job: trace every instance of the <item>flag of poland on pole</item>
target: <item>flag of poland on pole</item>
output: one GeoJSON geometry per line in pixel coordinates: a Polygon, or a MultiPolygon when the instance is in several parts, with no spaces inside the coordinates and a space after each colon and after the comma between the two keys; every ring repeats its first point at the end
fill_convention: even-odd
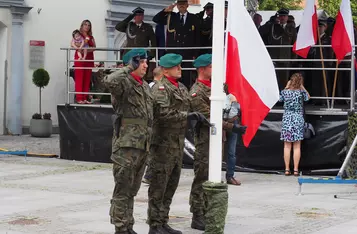
{"type": "Polygon", "coordinates": [[[294,44],[293,48],[293,52],[300,56],[304,58],[307,58],[311,46],[316,44],[318,36],[317,37],[318,20],[315,2],[315,0],[308,0],[305,7],[302,22],[298,33],[296,42],[294,44]]]}
{"type": "Polygon", "coordinates": [[[350,0],[342,0],[338,14],[336,18],[336,21],[332,36],[332,47],[336,55],[336,57],[339,61],[344,59],[345,56],[352,52],[352,47],[354,44],[354,33],[352,13],[351,7],[350,0]]]}
{"type": "Polygon", "coordinates": [[[245,7],[243,1],[229,0],[227,32],[228,33],[226,53],[226,82],[228,86],[229,92],[235,96],[240,104],[242,115],[242,125],[248,126],[246,132],[243,136],[244,144],[247,148],[255,135],[259,127],[269,112],[271,108],[275,105],[279,98],[279,92],[275,70],[272,60],[261,38],[259,33],[245,7]]]}

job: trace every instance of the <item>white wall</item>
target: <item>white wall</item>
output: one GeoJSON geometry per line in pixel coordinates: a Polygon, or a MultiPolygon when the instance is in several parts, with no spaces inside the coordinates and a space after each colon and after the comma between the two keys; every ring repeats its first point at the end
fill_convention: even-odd
{"type": "MultiPolygon", "coordinates": [[[[29,126],[30,119],[34,113],[38,112],[39,91],[32,83],[32,76],[33,70],[29,68],[29,40],[42,40],[46,42],[45,51],[45,69],[49,72],[51,79],[49,85],[42,91],[42,112],[51,112],[54,126],[58,125],[57,110],[57,104],[64,104],[66,97],[66,79],[65,74],[66,64],[65,60],[66,56],[65,52],[60,50],[61,47],[68,47],[71,39],[71,34],[74,29],[78,29],[82,20],[89,19],[92,23],[94,36],[98,47],[108,47],[107,35],[105,19],[107,16],[107,11],[110,7],[108,0],[97,0],[88,2],[88,0],[63,0],[59,1],[49,0],[25,0],[26,4],[34,8],[25,16],[23,25],[24,29],[24,72],[22,122],[22,126],[29,126]],[[37,12],[41,9],[40,13],[37,12]]],[[[12,17],[9,9],[0,9],[0,22],[8,26],[7,33],[7,60],[11,61],[11,31],[12,17]]],[[[201,11],[208,0],[201,0],[201,6],[189,6],[189,12],[194,13],[201,11]]],[[[95,59],[107,59],[106,52],[96,52],[95,59]]],[[[0,125],[2,125],[3,95],[0,95],[0,125]]],[[[2,89],[4,83],[2,67],[0,65],[0,86],[2,89]]],[[[11,62],[8,68],[9,74],[9,80],[8,87],[10,87],[11,81],[11,62]]],[[[11,94],[8,92],[8,101],[11,94]]],[[[71,86],[73,89],[73,83],[71,79],[71,86]]],[[[9,110],[10,103],[6,106],[9,110]]],[[[2,134],[2,129],[0,129],[0,134],[2,134]]],[[[0,93],[3,94],[3,89],[0,93]]],[[[6,118],[11,118],[11,115],[6,118]]]]}
{"type": "MultiPolygon", "coordinates": [[[[4,80],[5,82],[4,71],[5,67],[4,66],[6,58],[8,61],[12,58],[8,55],[10,55],[11,47],[11,43],[9,43],[11,40],[11,27],[12,21],[11,14],[9,9],[4,9],[0,8],[0,134],[3,134],[4,128],[3,124],[4,108],[4,80]]],[[[11,68],[11,66],[8,62],[8,75],[12,74],[9,72],[11,68]]],[[[7,105],[8,106],[9,105],[9,101],[7,105]]]]}
{"type": "MultiPolygon", "coordinates": [[[[42,111],[51,113],[53,117],[53,126],[58,125],[57,112],[57,104],[64,104],[66,95],[66,79],[65,75],[66,63],[66,53],[60,50],[61,47],[69,47],[73,30],[78,29],[83,20],[88,19],[92,22],[93,33],[98,47],[107,47],[107,34],[105,20],[109,6],[109,1],[105,0],[94,0],[90,1],[86,0],[26,0],[27,5],[33,8],[24,19],[24,26],[25,42],[24,40],[25,73],[23,91],[23,103],[22,118],[23,126],[29,126],[29,124],[32,114],[38,112],[39,90],[32,83],[32,76],[33,70],[29,69],[29,40],[42,40],[46,42],[45,56],[45,69],[49,72],[51,79],[49,85],[43,90],[42,103],[42,111]],[[42,10],[38,14],[38,9],[42,10]]],[[[96,52],[95,59],[106,59],[106,52],[96,52]]]]}

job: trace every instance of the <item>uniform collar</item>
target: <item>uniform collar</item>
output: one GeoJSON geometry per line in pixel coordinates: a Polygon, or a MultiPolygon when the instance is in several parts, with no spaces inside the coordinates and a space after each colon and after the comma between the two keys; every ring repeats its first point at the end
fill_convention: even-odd
{"type": "Polygon", "coordinates": [[[143,83],[143,82],[142,78],[136,75],[132,72],[130,74],[141,86],[143,83]]]}
{"type": "Polygon", "coordinates": [[[177,79],[172,77],[166,77],[168,81],[176,87],[178,88],[179,86],[177,79]]]}
{"type": "Polygon", "coordinates": [[[197,81],[203,84],[207,87],[211,88],[211,81],[210,80],[206,80],[198,79],[197,81]]]}

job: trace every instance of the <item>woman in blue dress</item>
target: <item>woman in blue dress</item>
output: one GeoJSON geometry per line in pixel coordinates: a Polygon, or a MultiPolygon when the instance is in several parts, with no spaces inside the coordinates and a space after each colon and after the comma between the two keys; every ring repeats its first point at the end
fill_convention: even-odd
{"type": "Polygon", "coordinates": [[[299,165],[301,154],[301,141],[304,139],[303,134],[305,119],[304,121],[303,108],[304,102],[309,100],[310,96],[303,85],[303,76],[299,73],[294,73],[291,78],[284,90],[281,91],[279,102],[284,102],[284,112],[282,121],[281,140],[284,141],[284,153],[285,171],[285,175],[291,175],[290,168],[290,155],[293,147],[294,167],[294,175],[297,176],[299,175],[299,165]]]}

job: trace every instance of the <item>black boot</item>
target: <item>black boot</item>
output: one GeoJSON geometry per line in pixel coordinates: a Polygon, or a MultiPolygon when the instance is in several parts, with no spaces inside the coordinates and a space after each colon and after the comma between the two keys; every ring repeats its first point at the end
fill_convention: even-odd
{"type": "Polygon", "coordinates": [[[159,226],[151,226],[149,232],[149,234],[167,234],[167,233],[163,227],[159,226]]]}
{"type": "Polygon", "coordinates": [[[165,224],[164,223],[163,228],[167,233],[172,234],[182,234],[182,232],[178,230],[176,230],[171,227],[167,224],[165,224]]]}
{"type": "Polygon", "coordinates": [[[200,215],[201,216],[193,215],[191,224],[191,228],[203,231],[205,231],[205,221],[204,216],[200,215]]]}
{"type": "Polygon", "coordinates": [[[130,229],[127,231],[131,234],[139,234],[133,230],[134,229],[130,229]]]}

